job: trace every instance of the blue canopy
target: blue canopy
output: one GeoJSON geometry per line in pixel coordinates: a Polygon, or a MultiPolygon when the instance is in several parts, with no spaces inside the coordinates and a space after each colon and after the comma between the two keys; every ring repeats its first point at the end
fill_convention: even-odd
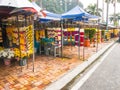
{"type": "Polygon", "coordinates": [[[85,11],[83,12],[85,13],[83,17],[86,18],[90,19],[91,18],[99,18],[99,16],[93,15],[90,14],[85,11]]]}
{"type": "Polygon", "coordinates": [[[45,11],[46,15],[50,17],[59,18],[60,20],[61,16],[60,14],[56,14],[48,11],[45,11]]]}
{"type": "Polygon", "coordinates": [[[83,8],[82,10],[79,6],[77,6],[75,7],[69,11],[63,14],[62,15],[63,20],[65,18],[71,18],[82,17],[84,14],[83,8]]]}
{"type": "Polygon", "coordinates": [[[46,11],[42,11],[46,13],[46,17],[41,17],[41,19],[45,19],[54,20],[60,20],[61,19],[61,15],[60,14],[56,14],[45,10],[46,11]]]}
{"type": "Polygon", "coordinates": [[[98,16],[92,15],[88,13],[78,6],[75,7],[69,11],[63,14],[62,15],[53,13],[45,10],[46,11],[42,11],[46,13],[46,17],[40,17],[40,21],[48,21],[55,20],[68,19],[73,19],[75,21],[84,21],[82,20],[87,21],[89,20],[87,19],[96,18],[100,18],[98,16]]]}
{"type": "Polygon", "coordinates": [[[72,9],[69,11],[63,14],[62,15],[63,20],[64,18],[68,18],[69,20],[69,18],[74,19],[78,19],[79,18],[81,20],[85,18],[89,18],[87,19],[92,18],[98,18],[98,16],[92,15],[88,13],[81,8],[77,5],[77,6],[72,9]]]}
{"type": "Polygon", "coordinates": [[[43,23],[50,22],[52,20],[48,19],[41,18],[40,17],[39,22],[43,23]]]}
{"type": "Polygon", "coordinates": [[[61,16],[62,15],[57,14],[44,10],[43,10],[34,2],[32,2],[32,3],[34,7],[38,12],[38,15],[39,13],[41,17],[40,18],[40,22],[41,20],[44,21],[56,20],[60,20],[61,16]],[[45,16],[41,14],[43,13],[41,12],[44,12],[45,16]]]}

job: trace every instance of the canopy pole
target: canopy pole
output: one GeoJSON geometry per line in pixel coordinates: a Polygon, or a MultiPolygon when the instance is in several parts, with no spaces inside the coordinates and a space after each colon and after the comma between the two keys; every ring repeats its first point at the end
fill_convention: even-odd
{"type": "Polygon", "coordinates": [[[79,32],[78,43],[79,41],[78,48],[78,58],[80,61],[80,25],[79,23],[79,27],[78,34],[79,32]]]}
{"type": "MultiPolygon", "coordinates": [[[[27,20],[26,15],[24,16],[25,20],[25,27],[27,27],[27,20]]],[[[26,48],[27,50],[25,51],[28,51],[28,46],[26,41],[26,48]]],[[[27,58],[27,70],[28,68],[28,57],[27,58]]],[[[27,31],[26,29],[25,31],[27,31]]],[[[28,52],[27,55],[28,56],[28,52]]]]}
{"type": "Polygon", "coordinates": [[[33,29],[33,73],[35,71],[34,68],[35,70],[34,65],[35,58],[34,45],[34,37],[35,39],[34,34],[34,20],[32,21],[33,29]]]}
{"type": "MultiPolygon", "coordinates": [[[[19,48],[20,58],[19,58],[21,61],[21,54],[20,41],[20,36],[19,23],[19,19],[17,14],[17,26],[18,32],[19,44],[19,48]]],[[[22,71],[22,65],[21,67],[21,73],[22,71]]]]}
{"type": "MultiPolygon", "coordinates": [[[[83,46],[83,62],[85,59],[85,49],[84,45],[85,41],[85,28],[84,31],[84,35],[83,46]]],[[[83,29],[85,25],[84,26],[84,22],[83,23],[83,29]]],[[[84,20],[84,19],[83,17],[83,22],[84,20]]]]}
{"type": "Polygon", "coordinates": [[[32,31],[33,35],[33,38],[32,36],[33,40],[33,57],[32,61],[33,67],[32,71],[35,72],[34,68],[35,70],[34,65],[35,59],[34,46],[34,20],[31,20],[31,18],[34,18],[30,16],[29,20],[31,21],[28,21],[33,23],[31,23],[33,27],[32,28],[33,33],[32,31]]]}
{"type": "MultiPolygon", "coordinates": [[[[74,49],[72,48],[73,46],[72,34],[72,29],[70,32],[70,37],[71,41],[70,39],[71,45],[71,51],[74,49]]],[[[75,29],[73,22],[72,21],[72,25],[71,23],[73,29],[75,29]]]]}
{"type": "Polygon", "coordinates": [[[63,58],[63,19],[61,19],[61,58],[63,58]]]}
{"type": "Polygon", "coordinates": [[[97,42],[96,40],[97,43],[96,48],[96,52],[98,52],[98,40],[99,30],[99,26],[98,24],[97,33],[97,42]]]}
{"type": "MultiPolygon", "coordinates": [[[[98,19],[98,22],[96,23],[98,23],[97,30],[97,42],[96,49],[96,53],[98,50],[98,41],[99,29],[99,22],[98,24],[99,21],[98,19]]],[[[99,4],[98,0],[97,1],[97,16],[98,14],[98,2],[99,4]]]]}

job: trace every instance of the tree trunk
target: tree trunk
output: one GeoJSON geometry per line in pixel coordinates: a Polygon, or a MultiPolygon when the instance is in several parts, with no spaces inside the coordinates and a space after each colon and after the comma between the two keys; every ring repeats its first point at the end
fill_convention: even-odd
{"type": "Polygon", "coordinates": [[[98,0],[97,1],[97,16],[98,14],[98,0]]]}
{"type": "Polygon", "coordinates": [[[65,0],[65,12],[67,12],[67,0],[65,0]]]}
{"type": "Polygon", "coordinates": [[[116,27],[116,20],[117,22],[116,17],[116,0],[114,0],[113,4],[114,8],[114,24],[116,27]]]}
{"type": "Polygon", "coordinates": [[[102,14],[102,22],[104,22],[104,0],[102,2],[102,11],[103,9],[102,14]]]}
{"type": "Polygon", "coordinates": [[[109,0],[107,0],[107,6],[106,19],[106,30],[108,30],[108,20],[109,8],[109,0]]]}
{"type": "Polygon", "coordinates": [[[42,8],[43,7],[42,4],[42,0],[40,0],[40,7],[42,8]]]}

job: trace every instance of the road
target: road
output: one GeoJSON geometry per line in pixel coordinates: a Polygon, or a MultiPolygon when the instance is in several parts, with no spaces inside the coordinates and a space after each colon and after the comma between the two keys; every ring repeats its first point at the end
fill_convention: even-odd
{"type": "Polygon", "coordinates": [[[118,44],[120,43],[116,44],[109,50],[108,51],[104,57],[102,58],[101,59],[96,65],[83,76],[70,90],[120,90],[120,44],[118,44]]]}

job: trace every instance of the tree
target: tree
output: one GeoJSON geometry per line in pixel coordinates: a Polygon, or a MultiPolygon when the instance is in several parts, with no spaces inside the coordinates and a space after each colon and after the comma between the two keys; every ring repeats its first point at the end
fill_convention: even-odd
{"type": "Polygon", "coordinates": [[[95,4],[94,5],[90,4],[85,10],[87,10],[85,11],[93,15],[101,16],[102,9],[96,7],[98,6],[95,4]]]}
{"type": "Polygon", "coordinates": [[[120,4],[120,0],[112,0],[112,3],[114,7],[114,24],[115,26],[117,21],[116,18],[116,3],[119,2],[120,4]]]}
{"type": "MultiPolygon", "coordinates": [[[[114,8],[114,19],[113,17],[114,24],[115,26],[116,20],[116,4],[117,2],[120,3],[120,0],[105,0],[105,1],[107,4],[107,14],[109,11],[109,4],[112,3],[114,8]]],[[[106,19],[108,20],[108,14],[106,19]]]]}
{"type": "Polygon", "coordinates": [[[102,14],[102,22],[104,22],[104,2],[105,4],[104,0],[102,0],[102,11],[103,9],[102,14]]]}
{"type": "Polygon", "coordinates": [[[68,2],[66,4],[67,6],[67,10],[65,11],[69,11],[70,10],[77,5],[80,5],[78,6],[83,7],[82,3],[78,0],[63,0],[68,2]]]}
{"type": "Polygon", "coordinates": [[[51,12],[55,13],[59,13],[60,14],[65,12],[71,9],[77,5],[80,5],[78,6],[83,7],[82,3],[78,0],[73,0],[75,1],[71,0],[42,0],[42,3],[41,5],[41,0],[36,0],[36,3],[41,6],[42,5],[42,7],[43,8],[51,12]]]}
{"type": "Polygon", "coordinates": [[[114,22],[115,27],[116,26],[119,25],[120,17],[120,13],[116,13],[114,16],[114,14],[110,15],[109,20],[111,21],[109,22],[114,22]],[[114,17],[115,15],[115,18],[114,17]],[[115,20],[115,23],[114,21],[115,20]]]}

